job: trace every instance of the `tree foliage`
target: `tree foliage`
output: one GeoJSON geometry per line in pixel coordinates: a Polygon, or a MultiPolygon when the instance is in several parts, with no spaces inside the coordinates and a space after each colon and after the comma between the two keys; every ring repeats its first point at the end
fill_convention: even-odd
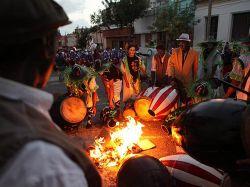
{"type": "Polygon", "coordinates": [[[185,7],[181,6],[180,1],[169,1],[166,5],[158,8],[156,12],[156,20],[153,24],[153,30],[156,31],[160,32],[164,32],[168,35],[169,41],[172,41],[176,39],[182,33],[192,33],[193,30],[194,16],[195,7],[193,2],[190,2],[192,3],[186,5],[185,7]]]}
{"type": "Polygon", "coordinates": [[[143,14],[145,10],[149,7],[149,0],[119,0],[121,1],[113,0],[104,0],[102,2],[105,7],[105,9],[104,10],[100,10],[96,13],[92,14],[90,18],[92,24],[96,24],[102,26],[110,27],[111,25],[115,25],[120,26],[120,27],[133,25],[134,20],[139,18],[144,15],[143,14]]]}
{"type": "Polygon", "coordinates": [[[88,43],[91,39],[90,33],[94,32],[98,29],[97,28],[95,25],[94,27],[88,28],[87,27],[83,28],[84,27],[80,28],[77,27],[74,32],[76,34],[77,40],[77,48],[81,48],[83,49],[87,47],[88,45],[88,43]]]}

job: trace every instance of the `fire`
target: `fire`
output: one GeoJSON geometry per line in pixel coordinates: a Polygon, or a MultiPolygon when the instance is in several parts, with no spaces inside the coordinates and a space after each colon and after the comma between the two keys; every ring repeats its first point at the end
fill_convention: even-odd
{"type": "Polygon", "coordinates": [[[177,144],[177,145],[181,146],[182,144],[182,136],[178,133],[180,132],[180,128],[179,128],[172,126],[171,128],[172,136],[174,140],[177,144]]]}
{"type": "Polygon", "coordinates": [[[135,118],[130,117],[126,117],[128,118],[128,122],[122,123],[118,123],[113,131],[110,132],[110,136],[111,140],[109,142],[105,142],[104,136],[95,140],[95,146],[93,150],[90,150],[90,157],[92,158],[99,168],[108,167],[118,166],[125,157],[133,152],[134,147],[139,143],[140,138],[142,134],[142,128],[144,125],[134,119],[135,118]]]}

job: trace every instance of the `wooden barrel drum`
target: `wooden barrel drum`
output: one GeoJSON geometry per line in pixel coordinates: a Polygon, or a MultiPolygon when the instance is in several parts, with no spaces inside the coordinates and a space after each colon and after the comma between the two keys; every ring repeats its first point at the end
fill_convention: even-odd
{"type": "Polygon", "coordinates": [[[70,97],[66,95],[59,97],[54,103],[51,108],[50,113],[52,118],[55,123],[59,125],[62,129],[72,128],[78,126],[84,119],[86,115],[87,111],[86,105],[85,104],[81,98],[75,97],[70,97]]]}
{"type": "Polygon", "coordinates": [[[149,107],[148,113],[155,118],[153,119],[155,120],[164,120],[167,115],[176,104],[178,100],[178,94],[176,90],[173,86],[167,86],[163,88],[162,88],[153,98],[149,107]]]}
{"type": "Polygon", "coordinates": [[[138,116],[140,118],[146,121],[153,121],[154,117],[149,114],[148,111],[152,100],[155,96],[160,90],[160,88],[156,87],[149,87],[144,91],[140,93],[140,94],[135,101],[134,106],[136,113],[138,116]]]}

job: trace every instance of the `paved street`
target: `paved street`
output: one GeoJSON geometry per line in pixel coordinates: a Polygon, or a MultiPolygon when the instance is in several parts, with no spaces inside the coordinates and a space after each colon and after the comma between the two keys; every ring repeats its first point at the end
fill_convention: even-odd
{"type": "MultiPolygon", "coordinates": [[[[176,148],[173,142],[171,137],[167,135],[168,134],[161,129],[161,122],[142,122],[144,125],[142,139],[148,139],[156,145],[156,148],[151,149],[146,151],[143,151],[142,154],[147,154],[159,158],[176,153],[176,148]]],[[[97,77],[97,82],[99,86],[98,95],[100,100],[97,104],[97,114],[95,118],[94,117],[94,122],[97,124],[95,128],[91,129],[87,129],[83,126],[79,126],[78,130],[70,133],[69,134],[74,137],[78,142],[83,143],[88,147],[92,145],[94,141],[95,137],[99,136],[104,131],[109,131],[108,127],[102,124],[99,118],[100,111],[107,105],[107,101],[104,88],[100,79],[97,77]]],[[[67,92],[62,81],[59,81],[58,75],[55,71],[51,77],[49,82],[46,88],[47,91],[53,94],[55,98],[67,92]]],[[[114,168],[110,170],[100,170],[104,180],[105,186],[114,186],[116,173],[118,168],[114,168]]],[[[150,67],[147,68],[150,70],[150,67]]]]}

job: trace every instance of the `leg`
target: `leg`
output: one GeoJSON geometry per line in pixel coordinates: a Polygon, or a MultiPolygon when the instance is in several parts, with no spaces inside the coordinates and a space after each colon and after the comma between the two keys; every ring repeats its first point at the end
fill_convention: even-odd
{"type": "Polygon", "coordinates": [[[87,108],[87,123],[86,128],[91,128],[93,124],[92,123],[93,110],[92,107],[88,107],[90,108],[87,108]]]}

